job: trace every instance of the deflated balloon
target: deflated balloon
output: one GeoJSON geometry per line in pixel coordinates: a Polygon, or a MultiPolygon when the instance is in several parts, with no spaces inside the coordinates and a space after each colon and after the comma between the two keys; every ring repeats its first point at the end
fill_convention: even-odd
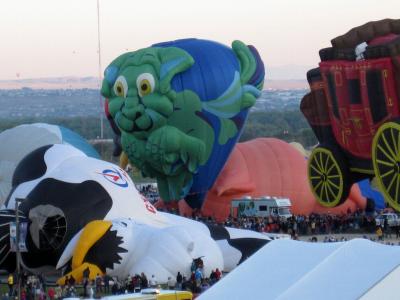
{"type": "MultiPolygon", "coordinates": [[[[24,157],[16,168],[13,178],[13,188],[5,204],[8,209],[0,211],[0,269],[6,269],[12,273],[15,269],[15,255],[10,250],[9,222],[15,219],[15,202],[17,198],[23,199],[19,207],[20,220],[27,225],[25,244],[27,251],[21,254],[21,261],[25,268],[37,274],[68,270],[67,276],[72,276],[78,281],[83,277],[83,271],[89,271],[89,278],[94,279],[96,275],[105,273],[122,278],[130,274],[145,272],[148,277],[154,275],[163,283],[167,282],[168,277],[175,277],[178,271],[189,278],[191,262],[201,257],[205,265],[204,269],[208,277],[212,269],[231,270],[270,240],[268,236],[256,232],[203,224],[199,222],[166,213],[158,212],[154,206],[136,190],[135,186],[125,171],[117,166],[110,163],[89,157],[79,150],[69,145],[56,144],[40,147],[24,157]]],[[[58,281],[63,284],[65,277],[58,281]]]]}

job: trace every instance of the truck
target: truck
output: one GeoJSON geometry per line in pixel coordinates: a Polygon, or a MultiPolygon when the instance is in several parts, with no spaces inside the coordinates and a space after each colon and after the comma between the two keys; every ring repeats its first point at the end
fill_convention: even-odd
{"type": "Polygon", "coordinates": [[[233,199],[231,202],[231,215],[235,217],[241,217],[245,216],[250,217],[262,217],[277,216],[286,219],[292,217],[291,210],[291,202],[289,198],[277,197],[266,196],[258,197],[254,197],[247,196],[237,199],[233,199]]]}

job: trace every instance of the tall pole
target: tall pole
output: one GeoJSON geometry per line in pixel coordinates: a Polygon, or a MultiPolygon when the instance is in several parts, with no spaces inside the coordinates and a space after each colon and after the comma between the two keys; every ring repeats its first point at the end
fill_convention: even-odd
{"type": "Polygon", "coordinates": [[[103,109],[104,111],[102,97],[100,91],[102,79],[101,72],[102,72],[101,61],[101,52],[100,33],[100,0],[97,0],[97,20],[98,40],[98,75],[100,84],[99,85],[99,102],[101,110],[100,111],[100,138],[102,139],[104,138],[103,125],[103,120],[104,114],[103,109]]]}
{"type": "Polygon", "coordinates": [[[16,254],[17,274],[17,288],[18,298],[16,299],[20,300],[21,298],[21,282],[20,263],[21,258],[20,255],[20,249],[19,245],[20,237],[19,216],[19,205],[21,201],[21,199],[16,198],[15,201],[16,222],[16,254]]]}

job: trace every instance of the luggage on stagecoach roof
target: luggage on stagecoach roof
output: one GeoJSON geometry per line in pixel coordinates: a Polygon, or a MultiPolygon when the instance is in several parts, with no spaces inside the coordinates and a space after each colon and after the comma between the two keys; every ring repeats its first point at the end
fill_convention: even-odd
{"type": "Polygon", "coordinates": [[[348,32],[331,40],[332,47],[321,49],[320,54],[321,61],[340,60],[347,60],[352,61],[356,60],[356,57],[354,49],[359,45],[367,41],[368,46],[365,51],[364,58],[369,59],[384,57],[393,57],[400,54],[400,20],[385,19],[378,21],[370,22],[352,29],[348,32]]]}
{"type": "Polygon", "coordinates": [[[352,162],[354,168],[372,170],[372,166],[370,161],[372,140],[379,127],[386,122],[400,117],[400,108],[399,104],[400,96],[400,20],[385,19],[380,21],[371,22],[352,29],[347,33],[332,40],[332,47],[320,50],[321,61],[318,68],[308,71],[307,76],[311,91],[302,100],[300,108],[320,142],[336,141],[342,149],[346,151],[346,155],[352,162]]]}

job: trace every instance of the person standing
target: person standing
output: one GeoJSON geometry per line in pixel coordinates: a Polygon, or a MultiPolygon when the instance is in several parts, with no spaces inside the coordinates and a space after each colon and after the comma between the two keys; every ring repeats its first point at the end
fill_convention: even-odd
{"type": "Polygon", "coordinates": [[[64,286],[65,288],[68,287],[69,283],[69,278],[68,274],[65,278],[64,282],[64,286]]]}
{"type": "Polygon", "coordinates": [[[383,239],[383,231],[381,226],[378,226],[377,231],[376,229],[376,234],[378,238],[378,241],[382,241],[383,239]]]}
{"type": "Polygon", "coordinates": [[[217,268],[216,267],[215,274],[215,280],[218,281],[220,280],[222,274],[221,273],[219,269],[217,268]]]}
{"type": "Polygon", "coordinates": [[[158,283],[157,284],[157,280],[154,274],[153,274],[150,280],[150,287],[152,288],[156,288],[158,283]]]}
{"type": "Polygon", "coordinates": [[[140,292],[141,288],[141,277],[137,274],[135,274],[134,279],[135,279],[134,284],[134,291],[135,293],[140,292]]]}
{"type": "Polygon", "coordinates": [[[62,288],[59,284],[57,287],[56,285],[55,292],[55,296],[57,299],[61,299],[62,295],[62,288]]]}
{"type": "Polygon", "coordinates": [[[195,274],[196,287],[199,288],[200,288],[203,278],[203,276],[202,272],[200,268],[197,268],[195,274]]]}
{"type": "Polygon", "coordinates": [[[55,298],[55,291],[51,286],[48,290],[48,296],[50,300],[54,300],[55,298]]]}
{"type": "Polygon", "coordinates": [[[175,283],[176,283],[174,279],[172,277],[168,277],[168,283],[167,281],[169,291],[170,290],[174,290],[175,288],[175,283]]]}
{"type": "Polygon", "coordinates": [[[14,278],[13,274],[10,273],[7,279],[7,281],[9,289],[9,295],[12,299],[13,296],[14,288],[13,289],[14,285],[14,278]]]}
{"type": "Polygon", "coordinates": [[[99,273],[98,272],[95,279],[96,289],[96,295],[99,296],[102,291],[102,279],[99,273]]]}
{"type": "Polygon", "coordinates": [[[182,284],[183,278],[180,272],[178,270],[177,278],[176,276],[177,288],[178,290],[182,290],[182,284]]]}
{"type": "Polygon", "coordinates": [[[142,271],[141,276],[141,289],[149,288],[148,287],[148,280],[145,274],[142,271]]]}
{"type": "Polygon", "coordinates": [[[110,283],[111,277],[107,274],[106,273],[103,277],[104,289],[104,293],[106,293],[108,295],[110,292],[110,283]]]}

